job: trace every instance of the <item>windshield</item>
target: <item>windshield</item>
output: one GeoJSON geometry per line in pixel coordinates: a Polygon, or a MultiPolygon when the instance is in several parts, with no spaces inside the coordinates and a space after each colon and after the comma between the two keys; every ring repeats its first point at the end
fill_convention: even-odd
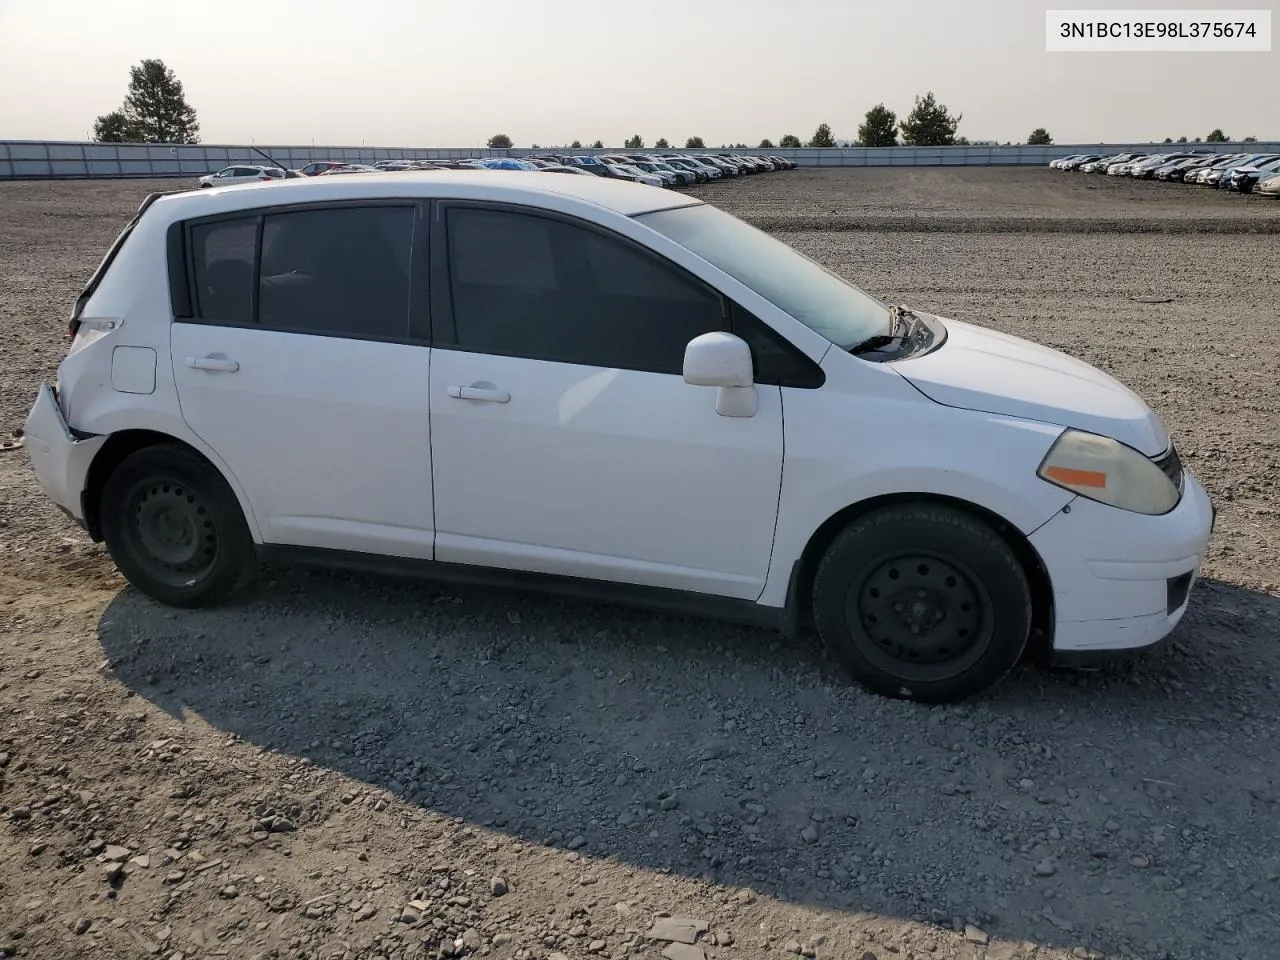
{"type": "Polygon", "coordinates": [[[639,215],[636,219],[702,257],[845,351],[874,335],[888,333],[891,324],[888,305],[851,284],[788,245],[712,205],[700,204],[639,215]]]}

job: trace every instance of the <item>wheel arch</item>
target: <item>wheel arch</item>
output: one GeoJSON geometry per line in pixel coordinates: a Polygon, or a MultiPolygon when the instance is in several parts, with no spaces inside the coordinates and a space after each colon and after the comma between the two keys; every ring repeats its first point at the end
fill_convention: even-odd
{"type": "Polygon", "coordinates": [[[1027,649],[1030,656],[1041,657],[1052,648],[1054,605],[1052,579],[1038,551],[1015,525],[991,509],[964,499],[935,493],[901,492],[874,496],[846,506],[827,518],[811,535],[792,570],[787,602],[788,612],[787,620],[793,630],[813,631],[812,588],[816,571],[823,556],[840,531],[860,517],[880,508],[921,504],[948,506],[964,512],[988,525],[1006,542],[1017,558],[1027,578],[1032,597],[1032,627],[1027,649]]]}
{"type": "Polygon", "coordinates": [[[187,441],[168,433],[152,429],[127,429],[111,433],[90,464],[82,494],[82,509],[87,532],[95,542],[102,542],[101,499],[104,484],[116,467],[128,456],[144,448],[164,444],[180,446],[201,459],[216,473],[226,481],[237,499],[254,539],[258,539],[255,520],[249,505],[235,480],[204,452],[187,441]]]}

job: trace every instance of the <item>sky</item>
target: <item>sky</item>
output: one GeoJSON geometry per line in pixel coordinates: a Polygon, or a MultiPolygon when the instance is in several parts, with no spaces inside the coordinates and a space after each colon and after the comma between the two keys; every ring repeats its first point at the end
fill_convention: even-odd
{"type": "MultiPolygon", "coordinates": [[[[695,134],[711,146],[795,135],[806,141],[824,121],[838,138],[852,140],[867,109],[882,102],[903,118],[918,95],[931,90],[961,121],[958,132],[971,140],[1024,141],[1035,127],[1046,127],[1057,143],[1134,142],[1206,135],[1217,126],[1234,138],[1280,139],[1280,42],[1268,53],[1050,53],[1045,51],[1045,8],[1169,8],[1175,0],[1128,0],[1124,3],[1009,0],[298,0],[240,4],[217,0],[0,0],[0,139],[90,139],[95,117],[117,108],[127,92],[130,65],[157,57],[174,70],[198,116],[203,143],[474,147],[503,132],[518,146],[603,142],[614,147],[638,132],[650,146],[659,136],[679,145],[695,134]]],[[[1200,9],[1265,8],[1272,0],[1194,0],[1182,6],[1200,9]]]]}

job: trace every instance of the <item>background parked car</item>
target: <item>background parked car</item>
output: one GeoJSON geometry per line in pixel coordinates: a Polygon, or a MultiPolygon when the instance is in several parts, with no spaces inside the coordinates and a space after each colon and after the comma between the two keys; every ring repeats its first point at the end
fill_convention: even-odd
{"type": "Polygon", "coordinates": [[[684,158],[668,156],[659,156],[657,159],[677,170],[683,170],[692,173],[697,183],[709,182],[712,177],[711,168],[704,167],[684,158]]]}
{"type": "Polygon", "coordinates": [[[313,161],[298,169],[299,173],[305,176],[314,176],[336,167],[340,167],[346,164],[341,161],[313,161]]]}
{"type": "Polygon", "coordinates": [[[1253,164],[1233,168],[1227,184],[1229,189],[1243,193],[1250,193],[1255,183],[1263,176],[1280,172],[1280,157],[1273,158],[1253,164]]]}
{"type": "Polygon", "coordinates": [[[568,174],[587,176],[592,176],[585,169],[579,166],[573,166],[561,164],[546,164],[540,167],[540,172],[568,174]]]}
{"type": "Polygon", "coordinates": [[[1254,193],[1264,196],[1275,197],[1280,197],[1280,174],[1273,174],[1265,176],[1254,186],[1254,193]]]}
{"type": "Polygon", "coordinates": [[[1212,185],[1220,188],[1229,188],[1231,174],[1238,168],[1255,165],[1273,159],[1274,155],[1264,154],[1252,154],[1240,160],[1219,168],[1217,176],[1207,181],[1212,185]]]}
{"type": "Polygon", "coordinates": [[[377,168],[370,165],[350,163],[324,171],[318,175],[326,176],[381,172],[377,168]]]}
{"type": "Polygon", "coordinates": [[[283,168],[259,165],[235,164],[199,178],[199,187],[203,188],[257,182],[262,182],[286,178],[286,172],[283,168]]]}

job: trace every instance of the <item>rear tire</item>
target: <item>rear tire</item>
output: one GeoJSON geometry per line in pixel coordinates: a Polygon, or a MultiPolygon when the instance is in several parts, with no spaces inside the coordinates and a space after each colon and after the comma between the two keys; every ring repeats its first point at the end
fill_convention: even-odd
{"type": "Polygon", "coordinates": [[[226,600],[246,585],[258,569],[253,541],[237,498],[221,474],[191,449],[171,443],[145,447],[124,458],[106,479],[101,496],[102,534],[109,552],[124,577],[141,592],[165,604],[180,607],[206,607],[226,600]]]}
{"type": "Polygon", "coordinates": [[[812,601],[817,630],[832,656],[860,683],[883,696],[932,703],[954,702],[984,692],[1000,681],[1018,662],[1028,642],[1032,617],[1031,591],[1025,573],[1011,548],[992,528],[964,512],[947,506],[916,505],[882,508],[857,519],[836,537],[815,572],[812,601]]]}

